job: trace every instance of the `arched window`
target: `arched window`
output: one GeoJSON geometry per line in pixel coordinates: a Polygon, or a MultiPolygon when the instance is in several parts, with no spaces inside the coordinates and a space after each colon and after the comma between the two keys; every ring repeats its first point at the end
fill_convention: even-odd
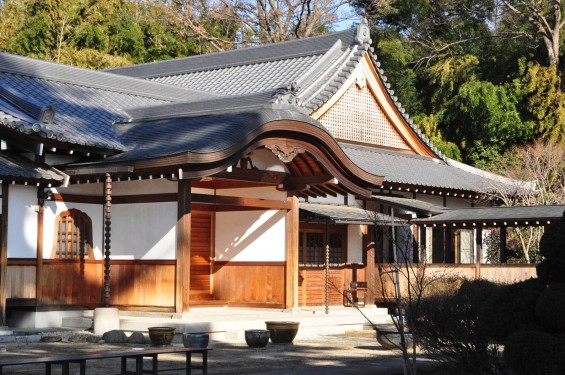
{"type": "Polygon", "coordinates": [[[55,224],[55,237],[52,258],[61,259],[89,259],[93,258],[92,249],[92,222],[88,215],[81,211],[76,209],[72,209],[63,212],[57,216],[55,224]]]}

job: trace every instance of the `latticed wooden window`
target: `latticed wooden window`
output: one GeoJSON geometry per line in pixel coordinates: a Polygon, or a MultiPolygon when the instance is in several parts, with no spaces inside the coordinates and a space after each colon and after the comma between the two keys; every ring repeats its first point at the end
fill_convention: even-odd
{"type": "Polygon", "coordinates": [[[88,215],[76,209],[72,209],[62,213],[57,217],[55,227],[55,241],[52,258],[60,259],[87,259],[92,257],[92,222],[88,215]]]}
{"type": "MultiPolygon", "coordinates": [[[[301,232],[299,238],[299,264],[308,266],[321,267],[325,265],[325,235],[321,232],[301,232]]],[[[343,243],[344,239],[341,233],[330,233],[329,244],[329,262],[330,266],[339,266],[344,263],[343,248],[343,243]]]]}

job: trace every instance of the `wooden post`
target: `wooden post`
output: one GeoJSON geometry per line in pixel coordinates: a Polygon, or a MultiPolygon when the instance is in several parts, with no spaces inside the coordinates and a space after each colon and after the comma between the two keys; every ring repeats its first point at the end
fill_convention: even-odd
{"type": "Polygon", "coordinates": [[[475,230],[476,235],[475,239],[476,245],[476,255],[477,257],[475,261],[476,265],[475,276],[476,280],[481,278],[481,273],[480,268],[483,255],[482,252],[482,228],[480,227],[475,230]]]}
{"type": "Polygon", "coordinates": [[[110,301],[110,277],[111,233],[111,223],[112,191],[112,177],[108,172],[105,177],[104,190],[104,248],[105,252],[104,265],[104,276],[103,299],[103,307],[109,307],[110,301]]]}
{"type": "Polygon", "coordinates": [[[366,251],[366,280],[367,284],[366,299],[372,307],[375,303],[376,299],[377,279],[376,269],[375,262],[375,249],[376,245],[375,241],[371,240],[375,238],[373,233],[376,229],[372,226],[365,225],[365,230],[364,230],[366,245],[365,247],[366,251]]]}
{"type": "MultiPolygon", "coordinates": [[[[44,209],[44,202],[42,199],[38,199],[37,226],[37,246],[36,269],[36,306],[41,305],[42,295],[42,286],[43,252],[43,243],[44,209]]],[[[41,188],[38,190],[38,194],[43,192],[41,188]]]]}
{"type": "Polygon", "coordinates": [[[7,262],[8,240],[8,222],[9,212],[8,208],[9,192],[9,184],[5,180],[2,184],[2,209],[1,222],[0,241],[1,239],[0,248],[0,325],[6,325],[6,313],[7,281],[6,279],[7,275],[7,262]]]}
{"type": "Polygon", "coordinates": [[[504,264],[505,263],[507,262],[507,250],[506,246],[507,238],[506,227],[501,225],[500,230],[500,263],[504,264]]]}
{"type": "Polygon", "coordinates": [[[175,308],[177,313],[184,313],[189,311],[190,307],[190,266],[191,262],[190,258],[191,254],[191,181],[179,179],[178,184],[177,226],[176,227],[177,236],[176,251],[176,279],[175,308]]]}
{"type": "Polygon", "coordinates": [[[291,203],[292,207],[286,214],[286,253],[285,276],[285,305],[287,309],[298,308],[298,278],[299,270],[298,265],[299,261],[298,257],[299,251],[298,247],[299,223],[299,205],[298,198],[294,196],[290,196],[286,200],[291,203]]]}

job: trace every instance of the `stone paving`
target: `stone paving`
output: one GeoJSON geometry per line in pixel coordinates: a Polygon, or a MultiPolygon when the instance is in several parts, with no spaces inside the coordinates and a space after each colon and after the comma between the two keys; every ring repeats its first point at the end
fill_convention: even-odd
{"type": "MultiPolygon", "coordinates": [[[[305,339],[295,339],[294,344],[268,344],[266,348],[254,349],[248,348],[245,342],[227,342],[211,341],[209,345],[215,349],[209,353],[209,374],[265,374],[272,375],[295,374],[327,375],[348,374],[402,374],[402,362],[399,352],[384,350],[377,342],[372,331],[363,330],[340,335],[328,335],[305,339]]],[[[16,356],[49,356],[61,354],[85,353],[96,351],[139,347],[141,345],[127,344],[116,345],[81,342],[68,342],[73,340],[73,333],[59,342],[42,343],[21,341],[1,344],[6,346],[6,352],[0,352],[0,359],[16,356]]],[[[87,374],[115,374],[120,372],[120,359],[108,360],[87,362],[87,374]]],[[[44,365],[31,365],[18,367],[6,367],[3,374],[37,374],[44,373],[44,365]]],[[[183,364],[184,356],[175,354],[160,355],[160,369],[175,368],[183,364]]],[[[429,368],[432,362],[422,359],[422,365],[429,368]]],[[[71,374],[78,374],[78,367],[71,366],[71,374]]],[[[166,374],[181,374],[185,371],[171,371],[166,374]]],[[[197,370],[192,372],[198,374],[201,372],[197,370]]],[[[177,342],[172,345],[182,345],[177,342]]]]}

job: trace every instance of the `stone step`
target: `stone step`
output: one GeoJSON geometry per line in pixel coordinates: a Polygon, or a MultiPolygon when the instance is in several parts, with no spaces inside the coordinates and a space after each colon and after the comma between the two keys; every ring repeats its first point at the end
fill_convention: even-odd
{"type": "Polygon", "coordinates": [[[62,327],[65,328],[80,329],[84,329],[86,330],[92,328],[93,324],[93,318],[89,317],[65,317],[63,318],[62,319],[62,327]]]}

